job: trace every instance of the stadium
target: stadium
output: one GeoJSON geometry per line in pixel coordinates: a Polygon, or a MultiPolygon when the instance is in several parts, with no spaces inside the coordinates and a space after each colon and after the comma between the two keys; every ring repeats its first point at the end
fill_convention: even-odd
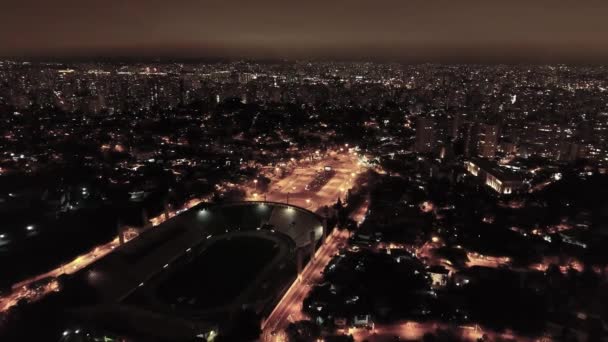
{"type": "Polygon", "coordinates": [[[190,340],[194,337],[215,334],[226,322],[230,322],[240,310],[247,309],[263,317],[267,316],[293,281],[324,236],[325,228],[324,220],[314,213],[302,208],[274,202],[240,202],[220,205],[200,204],[143,233],[137,238],[116,248],[113,252],[76,274],[70,281],[86,287],[88,293],[94,294],[94,301],[73,310],[74,315],[83,325],[114,331],[130,331],[147,340],[190,340]]]}

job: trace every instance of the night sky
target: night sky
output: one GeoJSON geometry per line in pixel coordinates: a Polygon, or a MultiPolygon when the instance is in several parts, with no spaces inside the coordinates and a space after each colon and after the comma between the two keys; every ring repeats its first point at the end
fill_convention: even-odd
{"type": "Polygon", "coordinates": [[[88,56],[239,57],[266,58],[320,58],[385,59],[409,61],[499,61],[604,62],[608,60],[608,1],[578,1],[546,0],[511,1],[489,0],[480,1],[386,0],[305,0],[298,1],[234,0],[161,1],[155,0],[1,0],[0,5],[0,56],[48,56],[53,57],[88,56]]]}

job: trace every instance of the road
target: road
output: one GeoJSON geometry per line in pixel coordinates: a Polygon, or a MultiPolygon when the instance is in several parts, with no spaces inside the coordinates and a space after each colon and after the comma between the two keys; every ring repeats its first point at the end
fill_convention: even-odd
{"type": "Polygon", "coordinates": [[[512,260],[508,257],[501,257],[481,255],[475,252],[467,252],[467,256],[469,260],[467,263],[467,267],[479,266],[492,268],[509,267],[512,260]]]}
{"type": "MultiPolygon", "coordinates": [[[[402,340],[421,340],[426,333],[434,333],[438,328],[446,329],[447,325],[431,322],[421,322],[409,321],[388,325],[376,325],[373,330],[361,329],[349,329],[348,333],[352,334],[356,342],[366,340],[370,342],[395,341],[396,336],[402,340]]],[[[459,327],[450,329],[459,336],[466,340],[475,341],[483,336],[483,332],[477,327],[459,327]]]]}
{"type": "MultiPolygon", "coordinates": [[[[309,163],[305,163],[302,167],[296,168],[292,174],[273,183],[267,195],[267,200],[272,201],[285,202],[289,193],[289,203],[315,211],[321,206],[334,204],[339,196],[343,197],[347,189],[351,187],[355,177],[361,168],[356,153],[352,151],[340,153],[332,152],[325,158],[309,163]],[[326,166],[330,166],[336,171],[336,175],[317,193],[312,193],[304,189],[315,176],[317,170],[321,170],[326,166]]],[[[12,292],[0,297],[0,312],[8,311],[21,300],[32,302],[38,300],[51,293],[60,290],[56,280],[52,280],[48,286],[40,286],[38,290],[30,290],[30,285],[43,279],[55,279],[64,274],[72,274],[88,266],[109,253],[120,244],[117,236],[110,242],[100,245],[64,264],[54,269],[22,281],[12,286],[12,292]]],[[[169,217],[173,217],[177,212],[188,209],[201,202],[203,199],[193,199],[180,208],[169,212],[169,217]]],[[[157,226],[166,220],[165,214],[150,219],[151,226],[157,226]]],[[[129,229],[126,235],[129,240],[135,238],[138,234],[136,229],[129,229]]],[[[261,198],[254,196],[255,188],[250,188],[248,192],[250,200],[260,200],[261,198]]]]}
{"type": "Polygon", "coordinates": [[[364,204],[360,205],[358,209],[351,214],[351,218],[360,225],[364,222],[369,208],[369,199],[367,199],[362,203],[364,204]]]}
{"type": "Polygon", "coordinates": [[[12,292],[5,296],[0,298],[0,312],[7,311],[21,300],[25,300],[29,302],[38,300],[50,293],[58,291],[59,287],[56,280],[51,281],[50,284],[56,284],[53,286],[45,286],[36,291],[29,288],[31,284],[46,278],[57,278],[64,274],[72,274],[87,266],[112,251],[119,243],[117,238],[108,243],[97,247],[91,251],[77,257],[71,261],[55,269],[20,282],[12,286],[12,292]]]}
{"type": "MultiPolygon", "coordinates": [[[[308,208],[313,211],[324,205],[331,205],[351,187],[356,175],[364,169],[353,152],[334,154],[330,157],[295,169],[293,173],[272,183],[266,195],[266,200],[282,202],[286,201],[289,192],[289,203],[308,208]],[[315,176],[317,170],[321,170],[326,166],[331,166],[337,174],[315,194],[304,189],[315,176]]],[[[308,318],[302,311],[302,304],[314,284],[319,283],[322,278],[321,272],[336,253],[339,245],[348,241],[348,234],[344,232],[330,237],[317,253],[316,259],[310,262],[299,277],[292,285],[264,323],[261,342],[277,342],[286,341],[285,328],[292,322],[308,318]]],[[[520,341],[539,341],[544,339],[529,339],[509,333],[498,333],[491,331],[485,331],[477,325],[457,326],[434,322],[419,322],[410,321],[387,325],[378,325],[372,330],[350,328],[345,333],[352,334],[356,341],[394,341],[396,336],[404,340],[419,340],[427,333],[434,333],[439,329],[449,330],[464,340],[475,341],[485,335],[493,339],[514,339],[520,341]]],[[[446,261],[433,255],[432,250],[443,245],[441,238],[436,238],[420,247],[410,246],[422,258],[429,264],[443,265],[452,271],[456,271],[446,261]]],[[[510,263],[509,258],[493,257],[467,252],[470,261],[467,266],[501,267],[510,263]]],[[[359,223],[364,220],[370,202],[366,201],[350,216],[359,223]]],[[[248,193],[251,200],[260,200],[261,194],[255,195],[255,188],[249,188],[248,193]]]]}
{"type": "MultiPolygon", "coordinates": [[[[325,158],[310,163],[306,163],[301,167],[295,169],[293,173],[284,178],[274,182],[266,196],[269,201],[285,202],[288,195],[290,204],[297,205],[314,211],[321,206],[334,204],[339,196],[343,197],[347,189],[351,187],[356,175],[361,168],[356,153],[352,151],[340,153],[332,152],[325,158]],[[336,175],[317,193],[312,193],[304,189],[314,177],[317,170],[321,170],[326,166],[330,166],[336,171],[336,175]]],[[[38,300],[60,288],[54,279],[48,286],[43,286],[36,290],[29,289],[29,285],[46,278],[50,279],[57,278],[64,274],[72,274],[86,267],[109,253],[120,244],[117,236],[112,241],[94,248],[90,251],[77,257],[61,266],[44,273],[19,282],[12,287],[12,292],[0,298],[0,312],[8,311],[21,300],[30,302],[38,300]]],[[[193,199],[185,204],[182,208],[178,208],[169,213],[169,217],[174,216],[177,212],[188,209],[202,201],[202,199],[193,199]]],[[[150,219],[151,226],[157,226],[166,220],[165,214],[150,219]]],[[[131,229],[127,231],[128,240],[134,238],[138,235],[137,230],[131,229]]],[[[261,198],[254,196],[255,188],[249,188],[249,200],[260,200],[261,198]]]]}
{"type": "MultiPolygon", "coordinates": [[[[77,257],[70,261],[58,267],[47,272],[30,278],[20,282],[12,286],[12,292],[0,298],[0,312],[5,312],[9,310],[21,300],[32,302],[39,300],[50,293],[60,291],[59,285],[56,280],[59,276],[66,274],[73,274],[93,263],[97,260],[103,257],[119,246],[119,238],[117,237],[105,244],[97,246],[90,251],[77,257]],[[38,290],[31,290],[30,285],[45,278],[52,279],[46,286],[40,286],[38,290]]],[[[187,209],[201,202],[201,200],[193,199],[177,210],[169,212],[169,217],[173,217],[178,211],[187,209]]],[[[166,220],[164,213],[150,219],[151,226],[156,226],[166,220]]],[[[127,241],[134,238],[138,235],[137,230],[129,228],[126,232],[127,241]]]]}
{"type": "Polygon", "coordinates": [[[265,321],[263,325],[262,341],[282,341],[284,335],[280,334],[275,336],[272,334],[284,330],[290,322],[301,320],[306,318],[302,311],[302,304],[311,289],[311,285],[319,282],[322,278],[321,271],[323,270],[338,251],[338,246],[346,242],[348,238],[348,232],[335,230],[332,234],[328,236],[327,240],[317,251],[315,257],[304,269],[301,274],[288,290],[265,321]]]}
{"type": "MultiPolygon", "coordinates": [[[[356,152],[352,151],[331,152],[324,158],[311,162],[305,163],[298,167],[289,175],[272,183],[266,197],[268,201],[286,202],[289,196],[289,203],[315,211],[322,206],[331,205],[336,202],[338,197],[344,198],[347,190],[351,187],[356,176],[363,168],[359,162],[356,152]],[[328,165],[337,173],[316,193],[304,189],[315,176],[318,170],[322,170],[328,165]]],[[[56,278],[65,274],[72,274],[88,266],[109,253],[119,245],[119,239],[117,237],[106,244],[100,245],[62,265],[45,273],[29,278],[14,285],[11,292],[0,298],[0,312],[8,311],[21,300],[32,302],[38,300],[51,293],[60,290],[56,278]],[[48,285],[39,286],[37,290],[31,290],[30,285],[45,278],[52,279],[48,285]]],[[[334,245],[329,245],[324,249],[320,249],[319,261],[329,262],[331,252],[335,254],[334,245]]],[[[179,212],[200,203],[203,199],[193,199],[180,208],[169,212],[169,217],[173,217],[179,212]]],[[[157,226],[166,220],[165,214],[150,219],[151,226],[157,226]]],[[[261,195],[255,195],[255,188],[251,187],[247,191],[249,200],[260,200],[261,195]]],[[[138,236],[137,230],[129,229],[126,234],[129,240],[138,236]]],[[[316,262],[315,270],[320,270],[324,268],[323,264],[316,262]]],[[[291,310],[292,314],[297,315],[298,310],[291,310]]],[[[359,220],[364,215],[360,211],[359,220]]]]}
{"type": "Polygon", "coordinates": [[[408,321],[387,325],[376,325],[373,330],[359,329],[351,329],[347,332],[352,334],[356,341],[382,342],[387,341],[395,341],[396,336],[401,340],[421,340],[426,333],[435,333],[437,329],[448,330],[456,336],[466,341],[476,341],[484,335],[490,338],[490,340],[513,340],[526,342],[539,341],[550,341],[547,337],[535,338],[529,338],[522,336],[518,336],[511,332],[498,333],[491,331],[484,331],[481,327],[474,325],[452,326],[444,323],[432,322],[423,322],[408,321]]]}
{"type": "MultiPolygon", "coordinates": [[[[271,201],[286,202],[289,198],[289,203],[315,211],[325,205],[330,206],[334,204],[340,196],[344,200],[345,193],[352,187],[357,175],[365,168],[359,161],[358,155],[352,151],[330,152],[327,157],[313,162],[302,164],[290,174],[283,178],[271,183],[270,187],[265,195],[266,200],[271,201]],[[325,166],[330,166],[335,174],[319,191],[315,192],[306,190],[306,186],[315,178],[317,171],[323,170],[325,166]]],[[[345,231],[340,232],[334,231],[316,253],[316,257],[304,269],[301,275],[288,290],[265,321],[263,326],[262,341],[285,341],[284,331],[290,322],[307,318],[302,311],[302,304],[311,289],[311,285],[318,283],[322,278],[321,272],[338,251],[338,246],[347,242],[349,233],[345,231]]],[[[363,222],[369,204],[366,200],[361,207],[354,211],[352,217],[358,222],[363,222]]],[[[255,200],[260,200],[262,195],[255,193],[255,188],[251,186],[248,190],[248,199],[255,200]]]]}

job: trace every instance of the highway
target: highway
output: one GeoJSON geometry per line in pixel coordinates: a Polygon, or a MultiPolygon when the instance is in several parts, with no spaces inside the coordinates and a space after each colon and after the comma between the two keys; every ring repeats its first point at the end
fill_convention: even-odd
{"type": "MultiPolygon", "coordinates": [[[[339,196],[343,198],[346,191],[353,186],[354,177],[364,169],[359,163],[357,156],[352,153],[333,153],[330,158],[326,158],[295,169],[293,173],[272,183],[266,195],[266,200],[284,202],[289,192],[289,203],[315,210],[324,205],[332,205],[339,196]],[[322,170],[324,166],[331,166],[337,174],[315,194],[304,189],[315,176],[316,170],[322,170]]],[[[317,252],[316,258],[307,265],[302,274],[292,285],[263,324],[261,342],[282,342],[287,340],[285,330],[289,323],[308,318],[302,311],[302,304],[314,284],[319,283],[322,278],[321,272],[336,253],[340,244],[347,244],[348,233],[335,231],[317,252]]],[[[524,341],[547,341],[546,338],[530,339],[515,335],[511,332],[499,333],[484,330],[476,325],[452,326],[444,323],[407,321],[388,325],[376,325],[373,330],[351,328],[343,332],[354,336],[355,341],[379,342],[384,341],[395,341],[395,337],[404,340],[419,340],[427,333],[435,333],[437,329],[448,329],[463,340],[476,341],[484,335],[494,339],[513,339],[524,341]]],[[[443,245],[442,240],[429,241],[419,248],[411,247],[419,257],[425,259],[428,264],[441,264],[454,271],[445,261],[431,253],[432,249],[443,245]]],[[[467,252],[469,259],[468,267],[474,266],[501,267],[510,263],[509,258],[493,257],[467,252]]],[[[367,200],[350,216],[359,223],[364,222],[369,204],[367,200]]],[[[249,188],[248,193],[250,199],[261,200],[261,194],[255,195],[255,188],[249,188]]]]}
{"type": "MultiPolygon", "coordinates": [[[[266,200],[281,202],[286,202],[289,195],[289,203],[314,211],[325,205],[330,206],[336,202],[338,197],[344,198],[346,191],[351,187],[356,176],[363,168],[359,162],[357,154],[352,151],[346,151],[341,153],[331,152],[325,158],[310,162],[304,163],[290,174],[273,182],[266,196],[266,200]],[[315,177],[317,170],[321,170],[326,166],[331,166],[336,173],[317,193],[305,190],[306,185],[315,177]]],[[[0,312],[7,312],[21,300],[31,302],[36,301],[51,293],[60,290],[56,278],[64,274],[72,274],[88,266],[109,253],[120,244],[117,236],[110,242],[100,245],[64,264],[54,269],[22,281],[14,285],[11,292],[0,298],[0,312]],[[39,286],[37,290],[32,290],[29,285],[46,278],[50,279],[48,284],[44,286],[39,286]]],[[[314,269],[320,272],[331,257],[331,253],[335,253],[335,245],[331,244],[318,250],[319,258],[314,264],[314,269]]],[[[306,294],[301,292],[298,296],[294,297],[290,305],[292,317],[299,315],[299,310],[295,310],[296,306],[300,305],[306,294]],[[301,298],[297,304],[295,300],[301,298]]],[[[169,212],[169,217],[173,217],[179,212],[190,208],[205,200],[201,199],[192,199],[181,208],[169,212]]],[[[149,219],[152,226],[157,226],[166,220],[164,213],[149,219]]],[[[261,200],[260,195],[255,196],[255,188],[248,188],[248,200],[261,200]]],[[[137,229],[127,229],[127,241],[138,236],[137,229]]]]}
{"type": "Polygon", "coordinates": [[[7,311],[21,300],[31,301],[35,301],[40,299],[51,292],[55,292],[59,290],[59,286],[56,280],[51,281],[49,286],[45,286],[37,291],[30,290],[29,285],[46,278],[56,278],[64,274],[72,274],[87,266],[112,251],[119,243],[117,238],[116,238],[108,243],[94,248],[93,250],[77,257],[71,261],[57,268],[50,271],[25,280],[13,285],[12,292],[5,296],[0,298],[0,312],[7,311]],[[54,286],[50,286],[50,284],[55,284],[54,286]]]}
{"type": "MultiPolygon", "coordinates": [[[[109,253],[119,245],[119,238],[117,237],[105,244],[97,246],[90,251],[77,257],[70,261],[58,267],[47,272],[22,281],[12,286],[12,292],[0,298],[0,312],[5,312],[9,310],[21,300],[32,302],[39,300],[50,293],[59,291],[60,289],[56,278],[64,274],[73,274],[86,267],[109,253]],[[45,278],[52,279],[49,283],[41,287],[37,290],[30,289],[30,285],[45,278]]],[[[201,202],[199,199],[193,199],[186,203],[183,207],[169,213],[169,217],[175,216],[177,211],[187,209],[201,202]]],[[[164,213],[150,219],[151,226],[156,226],[166,220],[164,213]]],[[[127,241],[137,237],[137,230],[129,228],[126,231],[127,241]]]]}
{"type": "MultiPolygon", "coordinates": [[[[331,152],[328,157],[311,163],[303,167],[297,168],[289,175],[272,183],[266,195],[266,200],[273,201],[285,202],[289,192],[289,203],[307,208],[314,211],[325,205],[331,206],[337,201],[338,197],[344,198],[346,191],[351,188],[357,175],[363,168],[359,162],[356,154],[351,151],[339,153],[331,152]],[[330,166],[337,173],[317,192],[308,191],[304,189],[315,176],[317,170],[321,170],[326,166],[330,166]]],[[[267,342],[273,341],[277,342],[285,341],[284,331],[289,323],[307,318],[302,311],[302,304],[311,289],[311,285],[318,283],[322,277],[321,272],[338,251],[338,246],[347,242],[349,233],[345,231],[340,232],[336,230],[328,237],[323,245],[317,250],[315,258],[307,264],[302,273],[294,282],[264,322],[261,340],[267,342]]],[[[353,216],[358,222],[363,220],[369,204],[367,200],[362,207],[355,211],[353,216]]],[[[250,199],[259,199],[260,195],[254,196],[255,189],[249,189],[250,199]]]]}
{"type": "Polygon", "coordinates": [[[435,333],[437,329],[448,330],[456,336],[466,341],[476,341],[486,335],[491,341],[502,340],[513,340],[526,342],[541,341],[550,341],[547,337],[535,338],[530,338],[517,335],[512,332],[508,331],[501,333],[485,330],[477,325],[472,325],[452,326],[444,323],[432,322],[423,322],[408,321],[387,325],[376,325],[373,330],[361,329],[349,329],[348,333],[353,335],[355,341],[365,341],[374,342],[395,341],[395,336],[402,340],[421,340],[426,333],[435,333]]]}
{"type": "Polygon", "coordinates": [[[332,234],[328,236],[325,243],[317,250],[314,260],[308,263],[300,276],[294,282],[268,317],[263,326],[262,341],[281,341],[283,337],[282,334],[275,334],[286,328],[289,323],[306,318],[302,311],[302,304],[311,289],[311,285],[319,282],[322,277],[321,272],[338,251],[338,246],[346,242],[348,238],[348,232],[335,230],[332,234]]]}

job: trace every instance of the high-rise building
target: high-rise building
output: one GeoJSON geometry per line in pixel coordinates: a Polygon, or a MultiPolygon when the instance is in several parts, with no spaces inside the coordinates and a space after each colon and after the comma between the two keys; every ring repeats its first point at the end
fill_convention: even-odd
{"type": "Polygon", "coordinates": [[[461,152],[463,156],[467,157],[475,155],[477,150],[477,134],[478,128],[476,124],[470,122],[466,122],[461,124],[458,130],[457,139],[460,143],[461,148],[461,152]]]}
{"type": "Polygon", "coordinates": [[[434,143],[435,135],[435,126],[433,121],[429,118],[423,117],[418,117],[416,125],[416,130],[415,151],[421,153],[428,153],[432,151],[435,145],[434,143]]]}
{"type": "Polygon", "coordinates": [[[238,76],[239,82],[245,84],[250,82],[255,79],[255,75],[251,73],[240,73],[238,76]]]}
{"type": "Polygon", "coordinates": [[[451,139],[456,139],[458,136],[459,129],[462,123],[462,119],[460,114],[455,114],[449,122],[449,125],[448,130],[449,128],[448,134],[451,139]]]}
{"type": "Polygon", "coordinates": [[[576,142],[562,142],[561,146],[558,160],[571,161],[576,160],[580,158],[584,155],[583,150],[583,146],[576,142]]]}
{"type": "Polygon", "coordinates": [[[493,158],[496,153],[498,142],[498,126],[489,124],[480,124],[479,127],[477,147],[477,152],[479,156],[486,158],[493,158]]]}
{"type": "Polygon", "coordinates": [[[578,124],[577,131],[580,140],[587,142],[587,141],[591,141],[593,138],[593,128],[590,121],[586,120],[584,120],[578,124]]]}

